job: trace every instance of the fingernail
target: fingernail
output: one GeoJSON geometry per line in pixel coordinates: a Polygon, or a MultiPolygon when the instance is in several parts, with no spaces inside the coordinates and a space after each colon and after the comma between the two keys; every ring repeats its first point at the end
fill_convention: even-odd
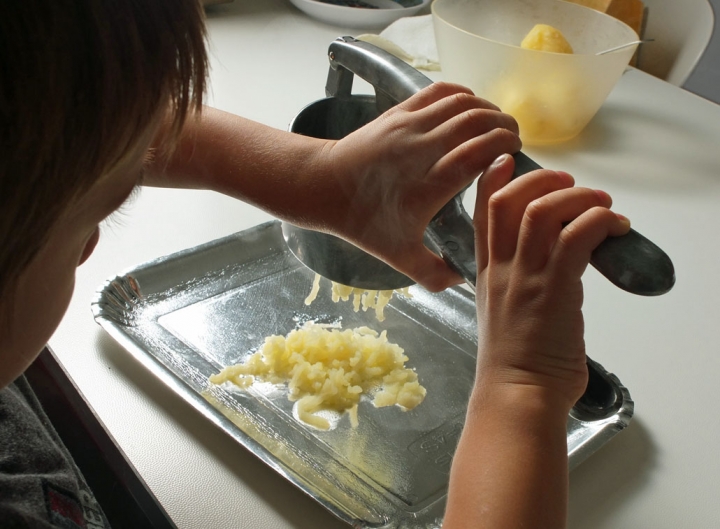
{"type": "Polygon", "coordinates": [[[596,195],[598,195],[602,201],[606,201],[611,202],[612,200],[609,194],[606,192],[602,190],[597,189],[593,191],[595,191],[596,195]]]}
{"type": "Polygon", "coordinates": [[[493,169],[498,167],[507,162],[511,155],[507,154],[502,154],[493,161],[489,167],[489,168],[493,169]]]}
{"type": "Polygon", "coordinates": [[[628,225],[629,227],[631,223],[629,219],[623,215],[618,213],[615,213],[616,216],[622,223],[628,225]]]}
{"type": "Polygon", "coordinates": [[[570,174],[564,171],[556,171],[557,174],[566,179],[572,184],[574,185],[574,177],[570,174]]]}

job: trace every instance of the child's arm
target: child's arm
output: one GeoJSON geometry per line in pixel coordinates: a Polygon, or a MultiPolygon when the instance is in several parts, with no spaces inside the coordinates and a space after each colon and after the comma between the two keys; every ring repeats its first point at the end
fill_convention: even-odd
{"type": "Polygon", "coordinates": [[[435,83],[354,133],[339,141],[319,140],[282,131],[209,108],[204,109],[201,120],[187,123],[180,143],[170,160],[160,152],[145,182],[155,185],[212,189],[251,203],[280,218],[301,226],[336,234],[377,255],[430,290],[440,290],[462,280],[422,244],[425,227],[437,211],[499,155],[518,151],[521,146],[515,121],[484,100],[475,97],[465,88],[443,83],[435,83]]]}
{"type": "Polygon", "coordinates": [[[477,296],[480,342],[475,386],[470,399],[466,423],[453,463],[444,528],[560,528],[566,525],[568,482],[566,427],[568,412],[583,393],[587,380],[581,307],[583,298],[581,279],[593,249],[607,236],[627,233],[629,221],[610,212],[611,198],[603,192],[574,187],[570,175],[546,170],[534,171],[509,183],[513,168],[512,157],[504,157],[493,163],[480,179],[474,218],[479,269],[477,296]]]}

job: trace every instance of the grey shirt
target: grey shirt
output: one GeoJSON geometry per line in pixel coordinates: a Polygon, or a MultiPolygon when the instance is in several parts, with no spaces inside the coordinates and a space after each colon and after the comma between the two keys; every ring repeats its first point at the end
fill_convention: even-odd
{"type": "Polygon", "coordinates": [[[18,528],[109,529],[109,523],[68,451],[54,429],[24,376],[22,376],[0,392],[0,527],[7,529],[18,528]]]}

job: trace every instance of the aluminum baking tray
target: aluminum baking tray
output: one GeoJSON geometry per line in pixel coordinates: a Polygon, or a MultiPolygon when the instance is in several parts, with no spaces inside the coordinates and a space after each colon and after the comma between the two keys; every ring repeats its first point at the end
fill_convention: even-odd
{"type": "MultiPolygon", "coordinates": [[[[332,303],[328,282],[310,307],[304,304],[315,274],[299,263],[286,246],[277,220],[144,264],[107,281],[98,291],[92,304],[95,320],[148,369],[218,427],[345,522],[357,528],[433,528],[441,526],[451,461],[462,426],[475,371],[477,338],[474,296],[461,286],[435,294],[411,286],[412,298],[394,296],[385,311],[386,321],[378,323],[373,312],[354,312],[350,302],[332,303]],[[308,320],[340,324],[345,328],[368,326],[377,330],[387,329],[389,339],[402,347],[428,393],[423,403],[407,413],[396,407],[376,409],[368,400],[359,405],[360,426],[352,428],[344,416],[333,430],[320,431],[295,420],[285,387],[255,383],[248,391],[235,391],[211,384],[207,378],[228,365],[241,362],[261,345],[266,335],[284,335],[308,320]]],[[[589,389],[567,419],[568,448],[571,467],[576,465],[628,425],[634,409],[629,394],[616,378],[591,360],[589,389]]]]}

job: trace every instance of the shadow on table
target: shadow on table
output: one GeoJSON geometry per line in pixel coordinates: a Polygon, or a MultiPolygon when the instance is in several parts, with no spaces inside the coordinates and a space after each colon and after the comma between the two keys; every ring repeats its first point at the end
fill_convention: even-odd
{"type": "Polygon", "coordinates": [[[615,511],[624,504],[632,501],[633,497],[644,485],[656,464],[657,451],[648,432],[639,418],[635,417],[627,428],[601,449],[570,473],[570,498],[568,527],[575,529],[596,528],[615,511]]]}
{"type": "MultiPolygon", "coordinates": [[[[557,158],[558,167],[547,167],[553,169],[562,169],[562,159],[587,158],[592,164],[594,176],[619,186],[639,189],[651,193],[678,192],[691,195],[707,192],[708,188],[716,188],[720,182],[720,163],[717,158],[709,154],[717,151],[716,139],[717,133],[706,124],[699,124],[688,120],[678,120],[677,115],[670,112],[649,113],[621,102],[608,102],[577,137],[560,144],[531,147],[539,154],[546,153],[557,158]],[[641,130],[653,130],[652,137],[632,138],[632,143],[638,150],[632,154],[627,152],[628,132],[619,126],[630,121],[646,124],[641,130]],[[620,165],[613,153],[618,153],[621,158],[628,161],[620,165]],[[682,150],[671,148],[674,144],[682,145],[682,150]],[[658,145],[664,146],[661,150],[658,145]]],[[[580,185],[584,175],[576,174],[580,185]]]]}
{"type": "MultiPolygon", "coordinates": [[[[199,444],[203,446],[225,468],[234,474],[277,513],[287,520],[289,524],[297,529],[312,529],[349,527],[334,516],[262,462],[253,454],[211,423],[189,404],[158,380],[107,334],[98,332],[98,347],[103,353],[106,359],[131,383],[169,415],[178,427],[182,429],[199,444]]],[[[249,520],[255,520],[258,513],[253,513],[249,520]]]]}

